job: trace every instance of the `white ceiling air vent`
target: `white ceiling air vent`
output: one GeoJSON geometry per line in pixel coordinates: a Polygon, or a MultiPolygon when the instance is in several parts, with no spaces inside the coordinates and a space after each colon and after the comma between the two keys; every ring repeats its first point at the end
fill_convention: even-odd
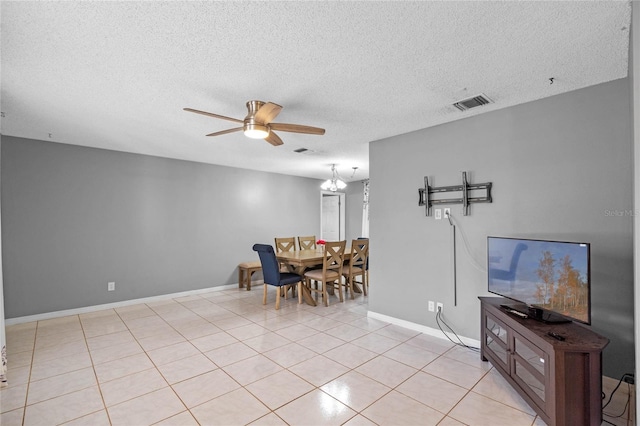
{"type": "Polygon", "coordinates": [[[461,111],[465,111],[480,106],[494,102],[485,95],[481,93],[481,94],[477,95],[473,97],[462,100],[452,104],[461,111]]]}

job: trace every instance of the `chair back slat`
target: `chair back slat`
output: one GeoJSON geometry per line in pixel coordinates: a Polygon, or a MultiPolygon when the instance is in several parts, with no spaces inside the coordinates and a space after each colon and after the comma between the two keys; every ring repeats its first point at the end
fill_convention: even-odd
{"type": "Polygon", "coordinates": [[[287,237],[285,238],[275,238],[275,242],[276,252],[279,253],[284,252],[295,251],[296,249],[295,242],[295,238],[293,237],[287,237]]]}
{"type": "Polygon", "coordinates": [[[300,250],[311,250],[316,249],[316,240],[315,236],[298,236],[299,251],[300,250]]]}
{"type": "Polygon", "coordinates": [[[346,245],[346,241],[344,239],[343,241],[327,242],[325,244],[325,255],[323,262],[323,273],[325,276],[327,271],[334,271],[341,275],[342,275],[342,272],[344,260],[344,254],[346,245]]]}
{"type": "MultiPolygon", "coordinates": [[[[369,260],[368,247],[367,250],[367,259],[365,268],[368,272],[369,266],[369,260]]],[[[369,238],[367,237],[358,237],[358,240],[364,240],[369,241],[369,238]]]]}
{"type": "Polygon", "coordinates": [[[357,239],[352,241],[352,246],[350,262],[350,268],[359,267],[365,269],[367,264],[369,248],[369,240],[357,239]]]}

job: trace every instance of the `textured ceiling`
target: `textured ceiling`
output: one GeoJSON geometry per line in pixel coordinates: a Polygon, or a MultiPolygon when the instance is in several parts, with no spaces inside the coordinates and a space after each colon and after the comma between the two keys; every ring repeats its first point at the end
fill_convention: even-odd
{"type": "Polygon", "coordinates": [[[359,167],[354,180],[368,177],[368,142],[628,76],[627,75],[631,5],[628,1],[382,2],[56,2],[1,1],[1,134],[318,178],[330,177],[330,163],[337,163],[340,174],[349,181],[354,167],[359,167]],[[237,126],[233,123],[186,112],[184,106],[242,119],[246,114],[245,102],[253,99],[275,102],[285,107],[275,121],[326,128],[324,137],[280,132],[284,145],[276,147],[237,133],[211,138],[204,134],[237,126]],[[450,104],[481,92],[496,102],[462,113],[450,104]],[[304,147],[314,153],[301,155],[292,151],[304,147]]]}

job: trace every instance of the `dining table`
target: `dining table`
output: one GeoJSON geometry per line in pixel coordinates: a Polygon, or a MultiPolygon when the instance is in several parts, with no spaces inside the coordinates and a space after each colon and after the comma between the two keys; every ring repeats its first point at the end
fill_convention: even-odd
{"type": "MultiPolygon", "coordinates": [[[[290,271],[304,277],[305,270],[312,269],[318,265],[322,266],[326,254],[323,248],[320,247],[315,249],[291,251],[276,253],[276,257],[279,262],[286,264],[290,271]]],[[[306,303],[313,306],[317,305],[308,288],[304,285],[302,285],[302,296],[306,303]]],[[[344,259],[346,261],[350,260],[351,256],[351,249],[345,250],[344,259]]],[[[359,288],[356,289],[357,286],[354,282],[354,291],[360,292],[359,288]]]]}

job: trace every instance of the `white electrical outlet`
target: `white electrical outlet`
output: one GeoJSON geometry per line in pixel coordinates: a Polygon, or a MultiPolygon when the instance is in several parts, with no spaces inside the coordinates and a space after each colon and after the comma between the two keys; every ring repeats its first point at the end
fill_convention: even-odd
{"type": "Polygon", "coordinates": [[[435,209],[435,218],[436,220],[440,220],[442,217],[442,213],[441,209],[435,209]]]}
{"type": "Polygon", "coordinates": [[[114,291],[115,289],[115,282],[108,282],[108,291],[114,291]]]}
{"type": "Polygon", "coordinates": [[[439,302],[437,302],[437,308],[438,312],[443,313],[443,303],[439,302]]]}
{"type": "Polygon", "coordinates": [[[430,312],[434,312],[435,310],[434,302],[432,301],[428,301],[428,309],[430,312]]]}
{"type": "Polygon", "coordinates": [[[444,217],[447,218],[450,216],[450,208],[444,208],[444,217]]]}

